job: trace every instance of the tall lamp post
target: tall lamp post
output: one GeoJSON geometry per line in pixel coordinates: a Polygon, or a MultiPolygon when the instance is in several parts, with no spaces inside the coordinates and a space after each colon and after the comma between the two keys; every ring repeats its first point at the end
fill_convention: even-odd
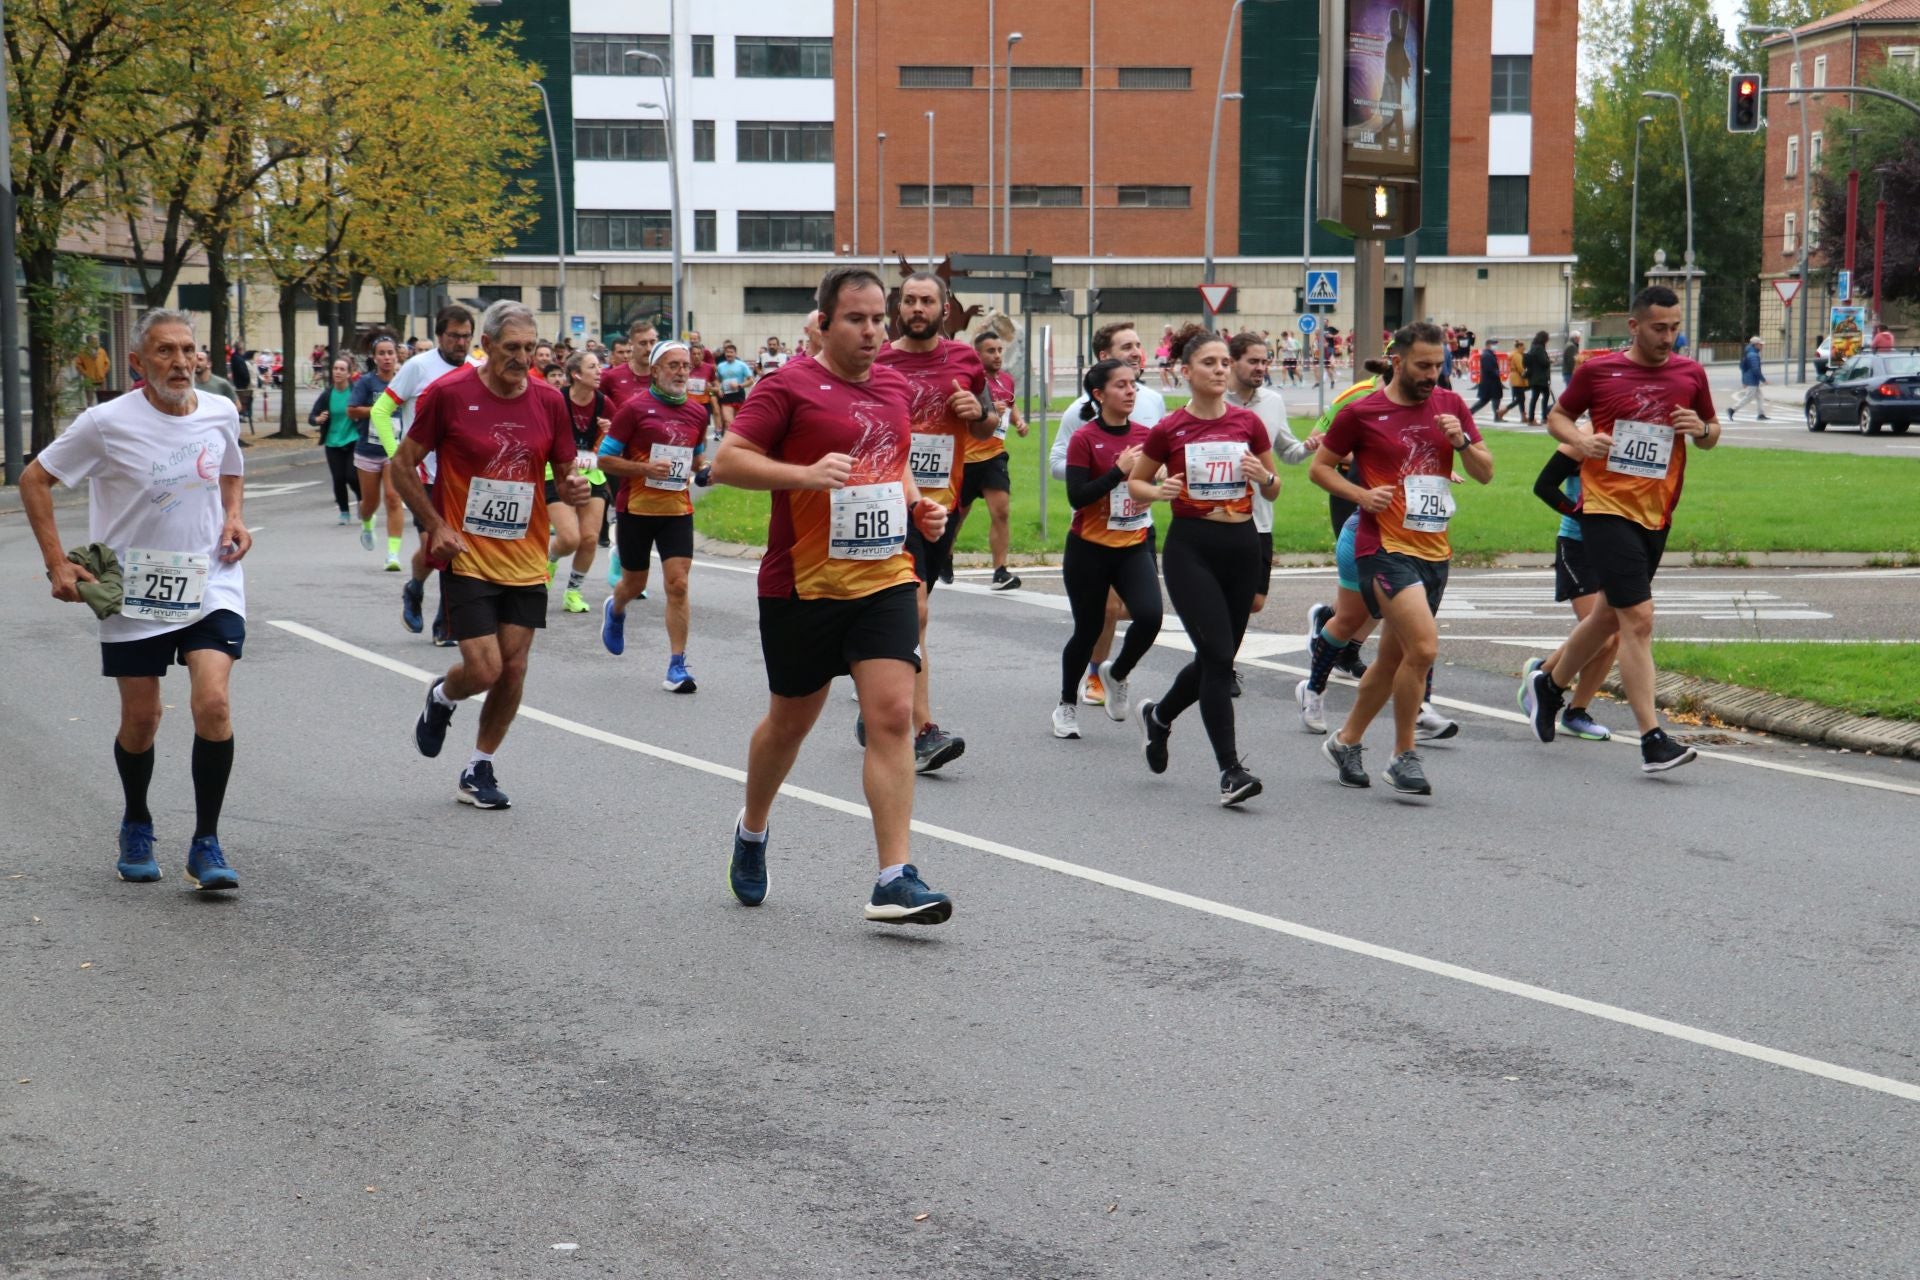
{"type": "Polygon", "coordinates": [[[929,110],[924,113],[927,123],[928,166],[926,192],[928,242],[927,247],[927,270],[933,271],[935,263],[935,188],[934,171],[935,149],[935,111],[929,110]]]}
{"type": "Polygon", "coordinates": [[[1798,272],[1801,288],[1799,315],[1797,381],[1806,381],[1808,317],[1812,299],[1808,288],[1812,163],[1807,104],[1809,87],[1802,66],[1800,46],[1797,30],[1784,25],[1747,23],[1741,29],[1743,34],[1766,35],[1786,34],[1790,37],[1794,53],[1794,70],[1799,81],[1800,131],[1800,164],[1803,193],[1803,204],[1798,231],[1798,272]]]}
{"type": "Polygon", "coordinates": [[[1645,126],[1653,122],[1653,116],[1643,115],[1636,120],[1631,198],[1630,233],[1628,260],[1629,284],[1626,296],[1629,308],[1639,289],[1639,277],[1637,269],[1637,228],[1638,184],[1642,133],[1645,126]]]}
{"type": "Polygon", "coordinates": [[[1685,299],[1683,307],[1683,325],[1696,331],[1689,336],[1696,352],[1699,337],[1692,312],[1694,258],[1694,237],[1693,193],[1689,149],[1683,100],[1676,94],[1665,91],[1643,90],[1642,97],[1670,100],[1675,104],[1678,113],[1683,153],[1683,168],[1685,179],[1686,211],[1685,282],[1685,299]]]}
{"type": "MultiPolygon", "coordinates": [[[[1228,16],[1213,111],[1209,154],[1204,237],[1204,283],[1214,283],[1215,215],[1215,179],[1221,128],[1222,103],[1228,99],[1226,84],[1237,19],[1246,0],[1233,0],[1228,16]]],[[[1207,329],[1212,330],[1215,316],[1211,304],[1203,302],[1207,329]]],[[[1237,101],[1244,96],[1236,93],[1230,96],[1237,101]]]]}
{"type": "Polygon", "coordinates": [[[887,133],[881,130],[877,135],[876,182],[876,210],[877,232],[876,267],[884,274],[887,251],[885,231],[886,190],[884,162],[887,133]]]}
{"type": "Polygon", "coordinates": [[[1013,106],[1012,59],[1014,46],[1023,39],[1023,32],[1010,32],[1006,41],[1006,77],[1004,135],[1002,161],[1002,178],[1004,182],[1002,248],[1004,252],[1011,253],[1013,246],[1011,235],[1011,193],[1012,183],[1011,150],[1013,130],[1013,106]]]}
{"type": "Polygon", "coordinates": [[[635,49],[625,51],[624,57],[642,59],[652,62],[657,69],[663,88],[663,104],[640,103],[642,109],[661,110],[665,124],[669,172],[670,208],[670,230],[672,265],[670,337],[677,339],[681,335],[684,268],[676,137],[678,118],[672,81],[666,61],[652,51],[635,49]]]}
{"type": "Polygon", "coordinates": [[[550,100],[543,83],[535,80],[534,85],[541,96],[552,162],[555,191],[556,246],[557,271],[556,299],[561,337],[569,333],[566,298],[566,281],[567,267],[565,243],[566,210],[561,179],[561,167],[557,140],[550,100]]]}
{"type": "Polygon", "coordinates": [[[0,360],[0,413],[4,419],[4,480],[9,485],[17,484],[25,464],[25,426],[20,399],[18,298],[15,280],[16,246],[16,212],[12,184],[10,114],[4,72],[0,70],[0,176],[5,178],[0,184],[0,269],[5,275],[0,281],[0,360]]]}

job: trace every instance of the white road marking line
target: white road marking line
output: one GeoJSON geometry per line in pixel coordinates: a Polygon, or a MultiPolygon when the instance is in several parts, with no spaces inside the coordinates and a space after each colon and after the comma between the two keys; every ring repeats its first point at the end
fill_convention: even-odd
{"type": "MultiPolygon", "coordinates": [[[[921,835],[993,856],[1320,945],[1796,1071],[1919,1103],[1920,1085],[1851,1068],[1628,1009],[1407,952],[1074,863],[914,819],[912,829],[921,835]]],[[[519,716],[597,742],[743,784],[745,771],[633,739],[523,705],[519,716]]],[[[434,674],[293,621],[273,620],[271,625],[357,659],[425,684],[435,678],[434,674]]],[[[851,816],[871,818],[865,805],[790,784],[780,789],[784,796],[851,816]]]]}
{"type": "Polygon", "coordinates": [[[318,485],[321,481],[312,481],[279,483],[245,486],[244,492],[247,500],[280,496],[310,487],[318,485]]]}

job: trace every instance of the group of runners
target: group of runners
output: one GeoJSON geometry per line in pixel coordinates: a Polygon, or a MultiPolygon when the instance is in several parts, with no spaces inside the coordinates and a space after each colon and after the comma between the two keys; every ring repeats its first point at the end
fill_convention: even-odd
{"type": "MultiPolygon", "coordinates": [[[[366,416],[391,461],[383,476],[419,526],[422,546],[403,590],[403,622],[420,630],[426,584],[437,572],[446,638],[460,654],[431,684],[413,730],[421,754],[438,757],[462,702],[486,694],[455,794],[482,810],[510,807],[494,767],[512,723],[559,559],[571,555],[570,591],[590,566],[595,503],[612,504],[624,574],[602,613],[607,648],[622,651],[624,611],[654,550],[667,568],[670,690],[688,691],[686,577],[697,478],[772,494],[757,600],[769,705],[749,741],[745,796],[730,839],[728,885],[743,905],[766,901],[774,802],[837,677],[852,677],[879,866],[863,914],[882,923],[940,923],[953,909],[909,861],[914,777],[960,756],[965,742],[931,722],[929,597],[951,569],[953,536],[967,497],[1005,491],[968,485],[970,451],[995,475],[985,444],[1019,423],[990,342],[944,338],[945,283],[927,273],[903,281],[895,310],[874,271],[841,265],[822,278],[806,351],[761,377],[707,461],[707,417],[689,410],[694,349],[637,325],[622,365],[602,370],[589,352],[569,357],[565,392],[536,377],[540,343],[528,308],[502,301],[475,321],[451,306],[436,321],[436,346],[385,378],[366,416]]],[[[1319,731],[1326,674],[1338,666],[1361,676],[1351,711],[1323,746],[1343,785],[1366,787],[1362,739],[1391,700],[1394,755],[1382,778],[1398,792],[1430,794],[1416,741],[1458,732],[1428,706],[1458,473],[1489,484],[1494,462],[1459,398],[1438,386],[1443,337],[1431,324],[1400,330],[1378,375],[1341,398],[1320,429],[1297,441],[1267,380],[1265,344],[1189,328],[1174,336],[1189,403],[1170,413],[1140,381],[1144,350],[1131,326],[1108,326],[1055,448],[1075,513],[1062,569],[1073,618],[1053,732],[1078,738],[1076,706],[1092,693],[1116,722],[1135,714],[1131,678],[1162,624],[1161,580],[1194,650],[1163,693],[1137,702],[1147,768],[1164,773],[1179,716],[1197,703],[1228,806],[1261,792],[1236,745],[1234,656],[1270,585],[1271,513],[1283,466],[1308,464],[1352,550],[1339,605],[1313,611],[1313,673],[1301,692],[1303,724],[1319,731]],[[1380,646],[1371,666],[1357,662],[1358,643],[1377,620],[1380,646]],[[1170,504],[1164,546],[1156,549],[1152,507],[1170,504]],[[1117,654],[1108,653],[1120,617],[1128,623],[1117,654]]],[[[27,468],[22,497],[57,600],[92,602],[101,613],[102,671],[117,682],[122,712],[113,751],[125,798],[116,868],[126,880],[159,879],[148,791],[161,712],[160,677],[176,662],[190,673],[196,818],[186,875],[201,890],[238,887],[217,835],[234,749],[227,683],[245,642],[243,470],[232,403],[194,392],[191,318],[156,310],[135,333],[141,390],[85,412],[27,468]],[[90,483],[89,547],[68,552],[57,529],[52,488],[90,483]]],[[[1652,700],[1651,589],[1692,446],[1711,449],[1720,433],[1700,367],[1670,355],[1680,309],[1671,291],[1652,287],[1633,301],[1630,349],[1584,363],[1548,418],[1559,448],[1535,488],[1562,516],[1560,588],[1580,619],[1563,647],[1525,673],[1521,698],[1536,737],[1605,737],[1586,712],[1595,679],[1616,652],[1648,772],[1694,758],[1661,730],[1652,700]]]]}

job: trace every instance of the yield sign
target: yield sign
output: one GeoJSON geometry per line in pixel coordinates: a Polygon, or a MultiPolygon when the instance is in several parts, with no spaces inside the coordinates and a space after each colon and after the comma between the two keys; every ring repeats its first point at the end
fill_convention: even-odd
{"type": "Polygon", "coordinates": [[[1784,307],[1790,307],[1797,296],[1801,286],[1801,281],[1797,279],[1780,279],[1772,283],[1784,307]]]}
{"type": "Polygon", "coordinates": [[[1215,314],[1220,313],[1235,286],[1227,284],[1200,284],[1198,288],[1208,309],[1215,314]]]}

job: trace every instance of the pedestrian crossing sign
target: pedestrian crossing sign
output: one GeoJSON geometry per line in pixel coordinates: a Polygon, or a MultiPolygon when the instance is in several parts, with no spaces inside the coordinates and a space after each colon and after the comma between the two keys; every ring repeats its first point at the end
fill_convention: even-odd
{"type": "Polygon", "coordinates": [[[1309,306],[1336,306],[1339,301],[1339,272],[1335,270],[1309,270],[1306,274],[1306,301],[1309,306]]]}

